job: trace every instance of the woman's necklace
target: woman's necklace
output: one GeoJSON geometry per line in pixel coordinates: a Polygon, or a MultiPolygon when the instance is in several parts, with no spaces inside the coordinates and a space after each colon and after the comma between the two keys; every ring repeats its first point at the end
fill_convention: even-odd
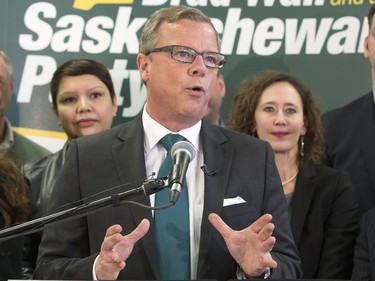
{"type": "Polygon", "coordinates": [[[294,180],[298,174],[299,171],[297,169],[297,171],[293,176],[286,180],[282,182],[282,184],[283,186],[294,180]]]}

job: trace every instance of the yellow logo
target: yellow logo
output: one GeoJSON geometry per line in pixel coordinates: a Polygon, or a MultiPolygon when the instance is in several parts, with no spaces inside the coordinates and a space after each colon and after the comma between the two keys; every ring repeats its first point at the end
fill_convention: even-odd
{"type": "Polygon", "coordinates": [[[97,4],[133,4],[134,0],[75,0],[73,6],[73,8],[86,11],[90,10],[97,4]]]}

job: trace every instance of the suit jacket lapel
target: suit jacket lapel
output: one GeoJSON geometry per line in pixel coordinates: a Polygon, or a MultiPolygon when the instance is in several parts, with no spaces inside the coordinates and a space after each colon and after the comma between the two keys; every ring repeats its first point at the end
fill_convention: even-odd
{"type": "Polygon", "coordinates": [[[370,93],[366,99],[363,100],[363,104],[360,113],[360,136],[358,136],[360,139],[360,143],[362,154],[365,160],[366,165],[368,174],[373,186],[375,186],[375,151],[373,148],[375,140],[375,111],[374,106],[375,108],[372,92],[370,93]]]}
{"type": "MultiPolygon", "coordinates": [[[[135,183],[130,186],[126,186],[125,190],[140,187],[143,183],[146,176],[144,153],[144,138],[142,120],[141,115],[140,115],[128,123],[119,133],[117,137],[120,142],[112,146],[112,154],[116,164],[117,172],[123,183],[135,183]],[[132,162],[128,160],[132,158],[132,162]]],[[[146,217],[151,223],[150,228],[146,236],[141,239],[138,243],[143,243],[143,247],[147,249],[146,254],[156,279],[160,279],[159,266],[158,257],[154,232],[154,226],[151,211],[134,205],[129,205],[130,209],[133,216],[135,225],[138,225],[146,217]]],[[[150,206],[149,197],[140,195],[133,198],[131,200],[145,205],[150,206]]]]}
{"type": "Polygon", "coordinates": [[[207,123],[206,121],[202,121],[202,133],[201,133],[204,152],[204,162],[207,166],[209,170],[215,170],[216,174],[212,176],[205,174],[204,178],[205,186],[204,197],[205,195],[201,229],[200,246],[200,250],[198,262],[198,277],[200,276],[200,272],[205,272],[204,263],[211,241],[211,231],[213,231],[212,225],[208,220],[208,215],[211,213],[220,213],[223,206],[223,201],[229,178],[229,168],[231,165],[233,150],[222,145],[228,140],[220,131],[217,127],[207,123]]]}
{"type": "Polygon", "coordinates": [[[298,247],[304,225],[307,215],[313,196],[316,185],[314,179],[316,172],[314,166],[310,166],[301,170],[298,175],[294,194],[291,203],[291,208],[292,210],[290,222],[292,231],[294,235],[294,239],[297,246],[298,247]]]}

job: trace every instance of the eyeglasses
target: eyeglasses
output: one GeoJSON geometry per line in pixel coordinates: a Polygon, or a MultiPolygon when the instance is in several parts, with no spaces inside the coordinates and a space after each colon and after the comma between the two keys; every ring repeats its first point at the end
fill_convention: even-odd
{"type": "Polygon", "coordinates": [[[199,52],[192,48],[184,46],[176,45],[169,45],[171,46],[166,46],[158,48],[154,48],[145,54],[148,55],[154,52],[170,52],[172,59],[184,63],[192,63],[198,55],[202,56],[203,60],[205,66],[209,68],[221,68],[225,65],[226,61],[226,56],[220,53],[208,51],[204,52],[199,52]]]}

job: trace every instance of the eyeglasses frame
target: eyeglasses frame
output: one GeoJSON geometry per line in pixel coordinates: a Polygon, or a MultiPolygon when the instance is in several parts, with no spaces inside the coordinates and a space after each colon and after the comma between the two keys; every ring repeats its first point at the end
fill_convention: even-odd
{"type": "Polygon", "coordinates": [[[203,54],[215,54],[223,56],[223,61],[222,59],[221,64],[216,67],[204,65],[208,68],[216,69],[220,69],[223,68],[226,62],[226,57],[224,54],[212,51],[208,51],[200,52],[190,47],[181,45],[168,45],[166,46],[160,47],[152,49],[146,53],[144,54],[147,55],[147,56],[155,52],[168,52],[172,55],[171,56],[172,59],[182,63],[193,63],[195,59],[198,55],[203,57],[204,58],[203,54]],[[195,54],[195,55],[191,62],[182,61],[177,59],[173,57],[173,50],[175,47],[179,47],[188,49],[192,50],[195,54]]]}

